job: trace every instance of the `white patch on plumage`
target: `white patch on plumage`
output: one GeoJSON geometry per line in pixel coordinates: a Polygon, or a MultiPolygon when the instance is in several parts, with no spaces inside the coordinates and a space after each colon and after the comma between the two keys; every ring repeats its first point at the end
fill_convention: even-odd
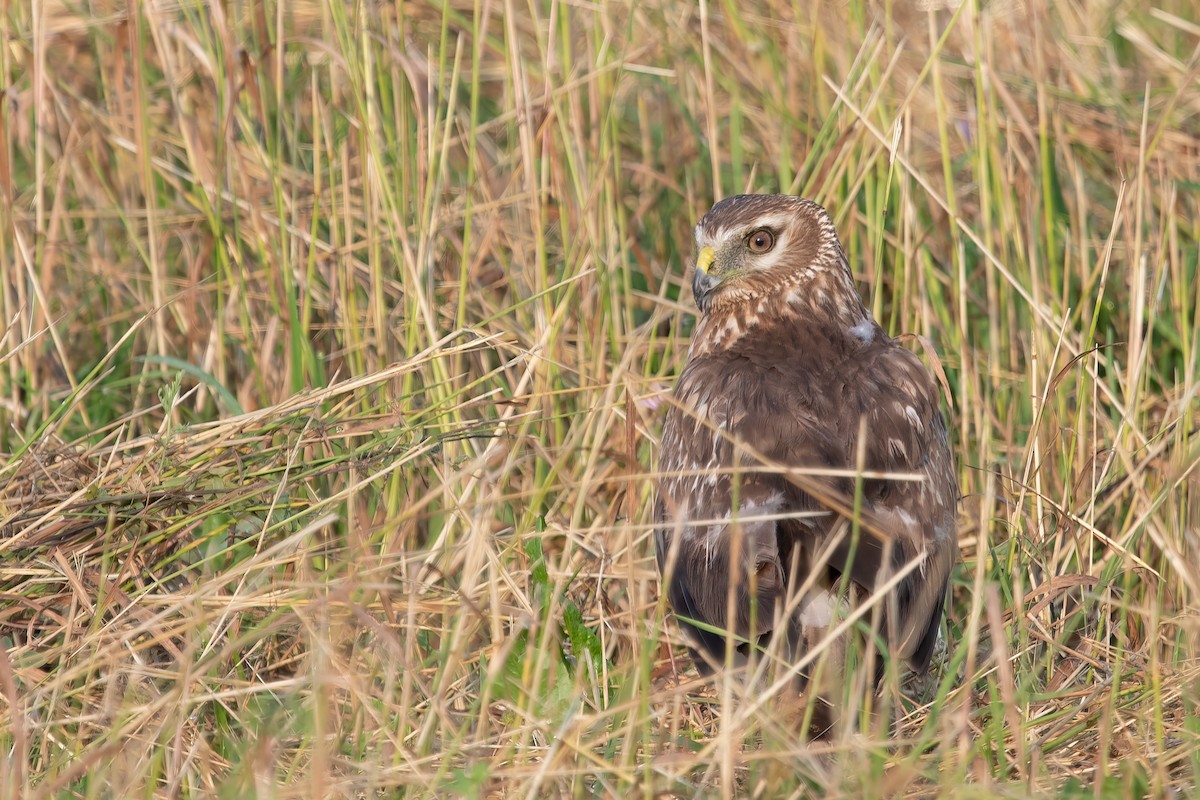
{"type": "Polygon", "coordinates": [[[804,627],[821,628],[828,628],[833,618],[833,612],[836,606],[836,598],[828,592],[814,592],[806,595],[801,602],[798,614],[800,622],[804,627]]]}
{"type": "Polygon", "coordinates": [[[865,344],[869,343],[874,339],[875,333],[875,327],[873,319],[868,316],[848,330],[850,334],[861,341],[865,344]]]}

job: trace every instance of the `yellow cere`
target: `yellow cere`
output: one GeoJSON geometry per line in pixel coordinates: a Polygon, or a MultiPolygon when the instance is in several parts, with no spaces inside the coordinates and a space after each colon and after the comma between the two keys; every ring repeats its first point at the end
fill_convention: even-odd
{"type": "Polygon", "coordinates": [[[715,253],[712,247],[706,246],[701,249],[697,258],[696,269],[701,272],[707,274],[711,266],[715,259],[715,253]]]}

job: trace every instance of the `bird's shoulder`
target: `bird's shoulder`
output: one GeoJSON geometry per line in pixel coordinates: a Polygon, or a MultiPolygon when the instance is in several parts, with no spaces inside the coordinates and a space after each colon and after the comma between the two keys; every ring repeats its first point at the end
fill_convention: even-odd
{"type": "Polygon", "coordinates": [[[877,469],[916,468],[928,461],[932,449],[945,450],[947,433],[941,408],[939,386],[931,371],[917,355],[890,337],[882,334],[856,358],[848,360],[844,367],[841,405],[847,422],[857,425],[865,419],[869,450],[875,451],[872,466],[877,469]]]}

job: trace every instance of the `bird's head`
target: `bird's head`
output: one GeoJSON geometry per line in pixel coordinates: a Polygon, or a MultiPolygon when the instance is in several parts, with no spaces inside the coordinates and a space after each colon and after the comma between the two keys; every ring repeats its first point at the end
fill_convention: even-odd
{"type": "Polygon", "coordinates": [[[788,195],[736,195],[717,202],[695,227],[697,254],[692,282],[695,303],[705,315],[716,307],[776,293],[784,286],[803,295],[806,283],[815,281],[819,275],[831,277],[838,286],[849,290],[857,305],[852,279],[831,218],[822,207],[811,201],[788,195]]]}

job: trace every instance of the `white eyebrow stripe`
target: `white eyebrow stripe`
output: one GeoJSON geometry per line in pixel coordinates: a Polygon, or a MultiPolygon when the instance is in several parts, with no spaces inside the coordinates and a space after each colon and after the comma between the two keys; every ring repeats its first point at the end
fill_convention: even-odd
{"type": "Polygon", "coordinates": [[[777,213],[756,219],[750,228],[751,230],[764,227],[779,231],[785,228],[790,219],[795,215],[791,213],[777,213]]]}
{"type": "Polygon", "coordinates": [[[749,233],[760,228],[770,228],[780,235],[786,230],[789,222],[795,214],[789,211],[769,214],[755,219],[746,225],[736,228],[725,226],[710,230],[705,230],[703,226],[698,223],[693,233],[697,250],[709,246],[717,249],[735,234],[740,235],[749,233]]]}
{"type": "Polygon", "coordinates": [[[705,230],[698,225],[695,232],[695,240],[697,249],[710,246],[718,250],[720,245],[726,241],[729,231],[728,227],[723,227],[713,230],[705,230]]]}

